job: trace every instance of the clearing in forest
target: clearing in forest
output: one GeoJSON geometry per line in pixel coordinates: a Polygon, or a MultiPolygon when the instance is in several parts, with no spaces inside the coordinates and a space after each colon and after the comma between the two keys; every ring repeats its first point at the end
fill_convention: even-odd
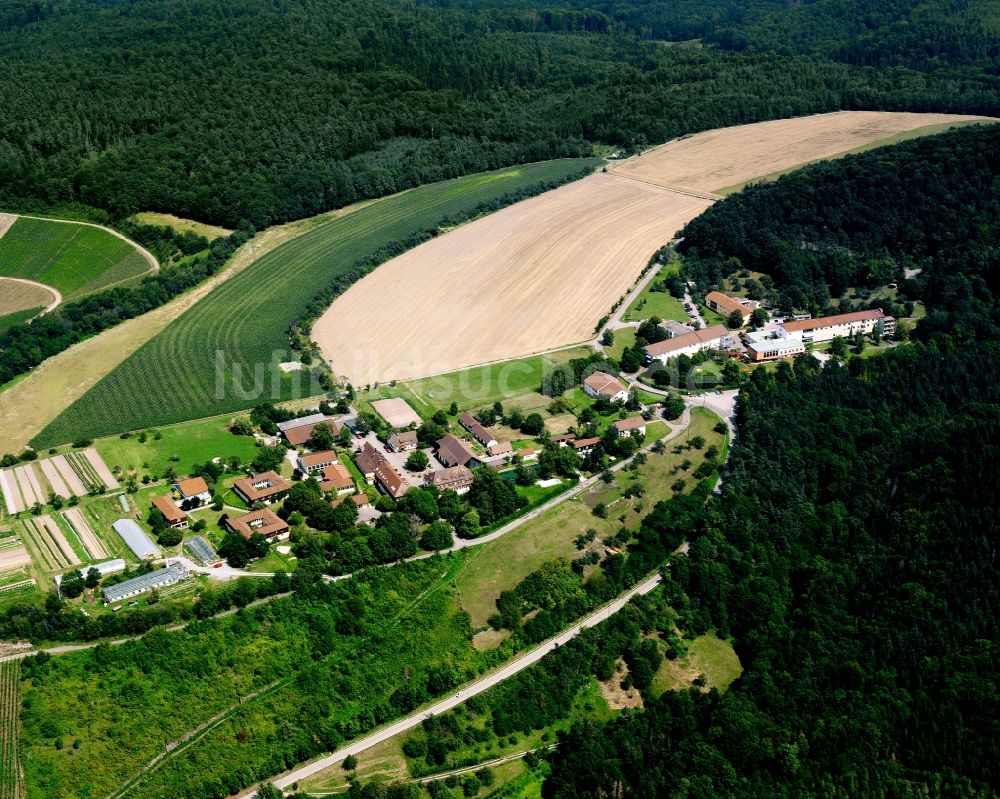
{"type": "Polygon", "coordinates": [[[96,225],[21,216],[17,218],[0,239],[0,276],[20,278],[39,282],[54,287],[67,300],[132,280],[158,267],[156,260],[148,252],[114,231],[96,225]]]}
{"type": "Polygon", "coordinates": [[[715,130],[674,141],[639,156],[608,167],[607,171],[512,206],[427,242],[379,267],[343,293],[314,325],[313,337],[336,372],[358,385],[416,378],[536,353],[584,341],[594,334],[594,325],[637,279],[651,254],[712,203],[721,187],[836,154],[910,130],[971,120],[958,115],[863,112],[843,112],[715,130]]]}

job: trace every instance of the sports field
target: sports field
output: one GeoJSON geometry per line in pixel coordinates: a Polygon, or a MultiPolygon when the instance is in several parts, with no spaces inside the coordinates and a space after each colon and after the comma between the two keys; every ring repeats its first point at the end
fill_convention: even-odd
{"type": "MultiPolygon", "coordinates": [[[[289,359],[288,328],[315,295],[339,277],[349,284],[355,263],[379,251],[501,196],[576,173],[585,164],[577,160],[562,160],[491,172],[421,187],[368,205],[344,217],[336,218],[277,248],[210,292],[98,383],[34,439],[36,447],[198,418],[250,407],[262,401],[290,399],[314,390],[304,382],[302,372],[283,374],[276,365],[289,359]]],[[[375,308],[356,325],[371,328],[375,308]]]]}
{"type": "Polygon", "coordinates": [[[804,164],[834,156],[879,142],[891,143],[899,134],[924,129],[926,133],[938,132],[952,124],[988,120],[963,115],[901,112],[846,111],[797,118],[771,121],[708,131],[673,141],[610,168],[614,174],[653,184],[715,194],[723,194],[744,183],[804,164]]]}
{"type": "Polygon", "coordinates": [[[85,295],[135,278],[157,267],[156,260],[127,240],[106,229],[91,225],[25,217],[18,217],[0,238],[0,275],[28,279],[51,286],[68,299],[85,295]]]}

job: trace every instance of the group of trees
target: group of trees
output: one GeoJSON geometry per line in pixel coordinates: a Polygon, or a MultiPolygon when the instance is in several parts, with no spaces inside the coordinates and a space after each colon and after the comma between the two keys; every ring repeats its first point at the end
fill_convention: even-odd
{"type": "Polygon", "coordinates": [[[586,0],[553,10],[520,0],[477,0],[408,4],[391,1],[261,3],[227,0],[211,14],[189,0],[100,4],[43,0],[0,11],[0,68],[12,88],[0,117],[0,204],[27,209],[79,201],[101,208],[119,220],[140,209],[163,210],[235,227],[243,219],[260,227],[469,172],[560,156],[589,155],[594,141],[629,148],[708,128],[841,108],[911,108],[989,113],[997,111],[995,57],[986,11],[950,12],[957,3],[940,0],[917,26],[903,1],[878,14],[860,0],[801,4],[801,9],[761,0],[748,12],[734,0],[692,4],[679,0],[651,3],[586,0]],[[645,39],[685,39],[702,36],[717,47],[661,47],[645,39]],[[895,70],[877,70],[868,64],[900,64],[895,70]],[[963,47],[979,55],[957,58],[963,47]]]}

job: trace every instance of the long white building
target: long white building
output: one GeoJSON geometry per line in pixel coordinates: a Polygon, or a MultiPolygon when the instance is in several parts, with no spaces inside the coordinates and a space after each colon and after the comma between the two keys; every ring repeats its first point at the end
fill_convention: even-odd
{"type": "Polygon", "coordinates": [[[895,332],[895,318],[885,315],[881,309],[870,310],[813,319],[797,320],[787,322],[781,325],[790,338],[798,338],[804,343],[817,343],[830,341],[838,337],[846,338],[860,333],[867,335],[876,331],[885,336],[892,336],[895,332]]]}
{"type": "Polygon", "coordinates": [[[718,350],[729,346],[733,341],[735,335],[724,326],[720,324],[674,337],[646,346],[645,350],[647,363],[651,363],[655,360],[665,363],[669,359],[685,355],[690,356],[703,350],[713,349],[718,350]]]}

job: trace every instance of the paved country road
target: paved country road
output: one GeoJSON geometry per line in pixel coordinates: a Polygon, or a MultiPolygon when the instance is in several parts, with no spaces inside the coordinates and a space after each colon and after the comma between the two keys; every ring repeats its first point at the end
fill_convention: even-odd
{"type": "MultiPolygon", "coordinates": [[[[634,587],[617,599],[588,615],[563,632],[450,695],[444,699],[425,707],[402,719],[355,741],[343,748],[301,766],[273,780],[273,785],[285,791],[293,784],[341,762],[350,755],[355,755],[395,736],[418,726],[428,717],[449,711],[471,697],[481,693],[511,677],[536,663],[558,647],[566,644],[586,629],[597,625],[620,611],[634,596],[648,594],[659,585],[661,579],[659,573],[634,587]]],[[[247,799],[257,796],[255,788],[238,795],[247,799]]]]}

